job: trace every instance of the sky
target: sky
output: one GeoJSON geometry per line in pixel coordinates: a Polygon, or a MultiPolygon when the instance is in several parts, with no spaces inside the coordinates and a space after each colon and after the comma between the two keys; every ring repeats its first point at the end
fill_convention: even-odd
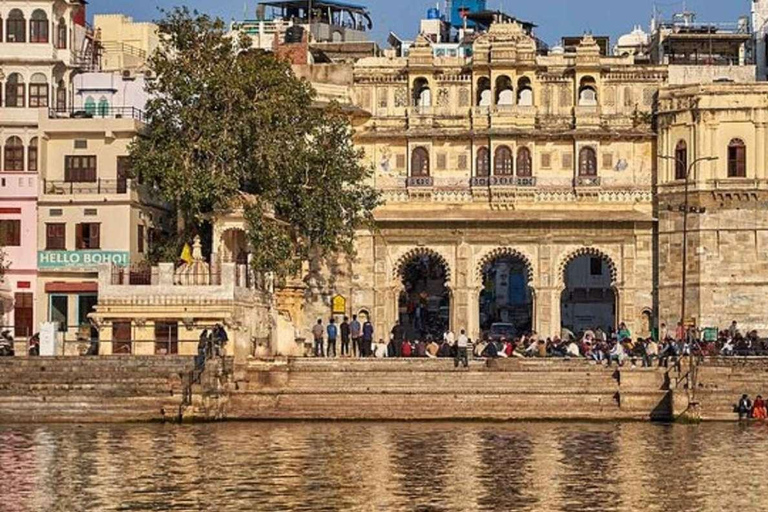
{"type": "MultiPolygon", "coordinates": [[[[683,5],[697,13],[697,22],[736,22],[740,16],[749,14],[752,0],[691,0],[683,1],[663,0],[488,0],[488,9],[500,9],[511,15],[537,24],[536,35],[551,45],[557,43],[562,36],[580,35],[589,30],[595,35],[609,35],[613,44],[619,35],[631,31],[634,25],[641,25],[647,31],[654,3],[664,13],[670,15],[683,9],[683,5]]],[[[229,21],[254,17],[257,0],[89,0],[89,14],[100,13],[125,13],[140,21],[151,21],[159,17],[159,9],[183,5],[229,21]]],[[[389,32],[393,31],[404,39],[412,39],[417,34],[419,21],[430,7],[434,7],[438,0],[349,0],[369,7],[374,24],[373,39],[383,44],[389,32]]]]}

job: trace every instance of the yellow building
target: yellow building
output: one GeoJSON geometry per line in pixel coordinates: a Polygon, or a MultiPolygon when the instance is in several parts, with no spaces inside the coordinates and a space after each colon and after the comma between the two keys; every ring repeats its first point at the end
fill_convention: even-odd
{"type": "Polygon", "coordinates": [[[146,63],[159,44],[158,27],[154,23],[146,22],[135,22],[131,17],[121,14],[103,14],[94,16],[94,26],[100,39],[102,47],[102,71],[140,71],[146,69],[146,63]]]}
{"type": "Polygon", "coordinates": [[[88,317],[98,300],[98,266],[104,262],[124,266],[141,262],[148,249],[154,231],[160,227],[166,210],[165,204],[153,199],[152,194],[131,177],[128,146],[143,125],[140,111],[128,109],[117,116],[94,118],[70,118],[41,112],[40,126],[40,192],[38,198],[38,252],[37,309],[40,321],[56,321],[68,340],[82,335],[81,328],[89,324],[88,317]]]}

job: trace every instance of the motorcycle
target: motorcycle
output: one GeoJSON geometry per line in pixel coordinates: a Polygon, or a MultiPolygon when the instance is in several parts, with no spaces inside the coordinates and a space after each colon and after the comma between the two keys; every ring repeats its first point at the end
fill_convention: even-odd
{"type": "Polygon", "coordinates": [[[7,330],[0,333],[0,357],[9,357],[15,355],[14,342],[11,332],[7,330]]]}

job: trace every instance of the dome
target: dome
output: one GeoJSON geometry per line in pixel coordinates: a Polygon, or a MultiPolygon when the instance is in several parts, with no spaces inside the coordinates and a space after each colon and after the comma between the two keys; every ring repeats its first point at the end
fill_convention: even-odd
{"type": "Polygon", "coordinates": [[[637,47],[646,46],[649,42],[649,35],[643,31],[640,26],[635,26],[632,32],[619,37],[617,45],[619,47],[625,48],[630,47],[637,47]]]}
{"type": "Polygon", "coordinates": [[[193,242],[192,255],[192,261],[182,265],[175,270],[174,277],[174,284],[183,285],[207,285],[211,284],[211,276],[210,267],[208,263],[204,261],[202,254],[202,249],[200,237],[196,236],[193,242]]]}

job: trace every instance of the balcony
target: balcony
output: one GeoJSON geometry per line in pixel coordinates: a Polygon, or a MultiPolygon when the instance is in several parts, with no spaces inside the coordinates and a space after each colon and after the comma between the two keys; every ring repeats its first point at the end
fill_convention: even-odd
{"type": "Polygon", "coordinates": [[[476,176],[471,178],[470,186],[474,188],[481,187],[488,187],[490,184],[490,177],[486,176],[476,176]]]}
{"type": "Polygon", "coordinates": [[[536,178],[530,176],[526,177],[516,176],[492,176],[490,179],[490,187],[534,187],[536,184],[536,178]]]}
{"type": "Polygon", "coordinates": [[[145,123],[146,119],[145,113],[140,109],[131,106],[123,107],[100,107],[93,111],[88,111],[81,108],[57,109],[53,109],[49,110],[48,115],[49,119],[130,119],[145,123]]]}
{"type": "Polygon", "coordinates": [[[434,178],[430,176],[423,176],[419,177],[408,177],[405,185],[409,188],[425,188],[434,186],[434,178]]]}
{"type": "Polygon", "coordinates": [[[43,180],[43,195],[90,195],[113,194],[126,194],[133,188],[130,180],[110,180],[98,179],[91,182],[79,182],[48,180],[43,180]]]}
{"type": "Polygon", "coordinates": [[[580,176],[575,178],[575,184],[574,182],[575,187],[597,187],[601,186],[601,178],[598,176],[580,176]]]}

